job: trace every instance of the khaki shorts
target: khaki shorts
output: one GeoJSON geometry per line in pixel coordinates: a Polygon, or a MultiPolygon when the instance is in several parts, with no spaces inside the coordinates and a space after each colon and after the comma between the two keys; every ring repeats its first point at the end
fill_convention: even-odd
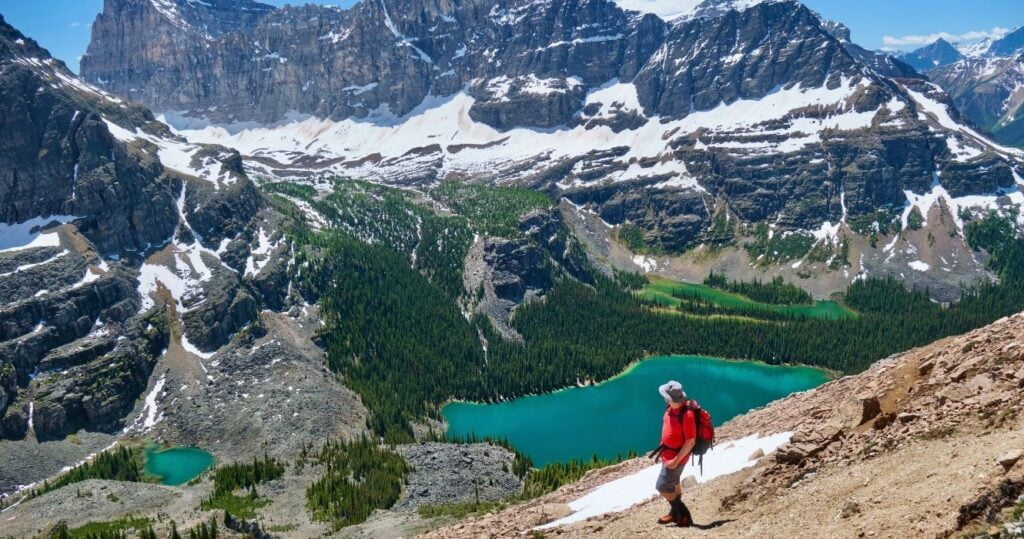
{"type": "Polygon", "coordinates": [[[660,493],[674,493],[677,487],[680,483],[681,475],[686,465],[682,463],[674,469],[670,469],[663,465],[658,475],[655,487],[660,493]]]}

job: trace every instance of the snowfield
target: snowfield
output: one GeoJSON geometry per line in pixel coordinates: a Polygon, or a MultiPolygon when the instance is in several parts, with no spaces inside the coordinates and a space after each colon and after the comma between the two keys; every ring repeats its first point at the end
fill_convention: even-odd
{"type": "MultiPolygon", "coordinates": [[[[869,82],[847,79],[835,88],[781,88],[760,99],[740,100],[663,123],[661,117],[645,117],[634,85],[614,79],[589,92],[584,101],[591,113],[581,116],[582,125],[549,129],[516,128],[503,132],[472,119],[469,112],[476,100],[465,91],[446,97],[429,96],[411,113],[399,118],[383,106],[366,117],[332,121],[292,113],[286,121],[264,127],[252,124],[213,125],[201,118],[190,118],[178,113],[165,113],[158,118],[193,143],[219,144],[236,149],[245,156],[264,158],[246,162],[252,170],[269,175],[312,156],[325,164],[314,172],[345,175],[371,180],[397,179],[419,165],[439,169],[439,175],[464,174],[491,177],[526,163],[575,157],[590,151],[603,151],[627,147],[629,152],[615,159],[630,165],[606,177],[613,182],[649,177],[662,178],[661,188],[698,188],[683,164],[671,158],[673,139],[702,130],[698,148],[721,148],[756,154],[789,153],[820,142],[822,129],[853,130],[870,127],[878,112],[902,110],[907,104],[895,98],[874,111],[857,112],[847,105],[848,99],[862,90],[869,82]],[[635,114],[644,122],[638,127],[615,132],[607,125],[595,125],[590,121],[612,119],[621,114],[635,114]],[[822,119],[799,113],[764,130],[763,123],[787,118],[794,110],[835,110],[822,119]],[[775,135],[782,141],[739,142],[731,139],[736,135],[775,135]],[[641,167],[638,163],[644,159],[657,164],[641,167]],[[265,159],[273,160],[278,166],[266,165],[265,159]]],[[[523,91],[534,93],[559,92],[560,81],[533,78],[523,91]]],[[[487,83],[498,91],[510,83],[500,77],[487,83]]],[[[186,167],[180,160],[168,164],[171,168],[186,167]]],[[[570,77],[563,83],[572,87],[579,83],[570,77]]],[[[562,185],[563,189],[577,185],[578,180],[562,185]]],[[[140,136],[122,132],[121,136],[140,136]]]]}
{"type": "MultiPolygon", "coordinates": [[[[640,503],[644,502],[657,495],[654,485],[662,464],[655,464],[631,475],[620,478],[600,486],[584,496],[573,501],[568,504],[573,513],[564,517],[536,528],[546,529],[581,521],[607,513],[620,512],[640,503]]],[[[704,467],[702,475],[699,467],[688,464],[682,478],[694,477],[698,483],[704,483],[725,475],[733,473],[754,465],[758,459],[751,460],[750,456],[760,449],[767,455],[789,441],[793,433],[786,432],[763,437],[755,434],[714,448],[704,457],[704,467]]]]}

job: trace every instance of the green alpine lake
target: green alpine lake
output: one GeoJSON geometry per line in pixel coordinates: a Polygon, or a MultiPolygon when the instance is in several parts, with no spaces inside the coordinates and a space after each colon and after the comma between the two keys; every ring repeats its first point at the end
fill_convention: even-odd
{"type": "Polygon", "coordinates": [[[757,362],[732,361],[695,356],[658,356],[639,362],[618,376],[598,385],[570,388],[547,394],[523,397],[511,401],[492,404],[453,402],[443,408],[442,413],[448,424],[447,435],[462,437],[471,435],[504,438],[539,466],[552,462],[574,459],[588,459],[593,455],[603,458],[614,458],[632,451],[643,454],[659,443],[662,413],[665,405],[656,388],[667,380],[676,380],[682,383],[689,396],[710,412],[716,425],[743,413],[795,392],[813,388],[829,380],[825,371],[807,367],[772,366],[757,362]]]}
{"type": "Polygon", "coordinates": [[[164,449],[152,447],[145,451],[145,459],[144,470],[147,474],[161,478],[161,484],[168,485],[179,485],[185,483],[198,476],[214,464],[214,458],[212,454],[201,449],[188,447],[179,447],[164,449]]]}

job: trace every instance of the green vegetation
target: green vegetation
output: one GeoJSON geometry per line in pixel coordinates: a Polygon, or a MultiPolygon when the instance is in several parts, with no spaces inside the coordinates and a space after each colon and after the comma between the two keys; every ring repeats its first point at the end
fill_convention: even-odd
{"type": "Polygon", "coordinates": [[[507,238],[521,237],[518,223],[521,216],[533,210],[550,208],[554,204],[547,194],[534,190],[512,187],[497,187],[447,180],[431,191],[432,195],[454,211],[467,218],[474,227],[485,234],[507,238]]]}
{"type": "Polygon", "coordinates": [[[187,534],[189,539],[217,539],[219,535],[218,527],[216,518],[211,517],[208,522],[204,522],[190,529],[187,534]]]}
{"type": "Polygon", "coordinates": [[[925,220],[919,208],[916,206],[910,210],[907,220],[907,228],[911,230],[919,230],[923,227],[925,220]]]}
{"type": "Polygon", "coordinates": [[[236,463],[217,467],[213,473],[214,489],[214,496],[227,493],[231,493],[239,489],[250,489],[257,485],[280,478],[284,474],[285,468],[284,464],[265,455],[263,459],[255,459],[250,463],[236,463]]]}
{"type": "Polygon", "coordinates": [[[365,438],[354,442],[327,441],[318,451],[308,454],[304,451],[304,457],[325,468],[323,475],[306,490],[307,506],[314,519],[331,523],[335,530],[365,521],[375,509],[389,508],[398,500],[408,469],[405,460],[399,455],[365,438]]]}
{"type": "Polygon", "coordinates": [[[664,249],[648,240],[645,233],[644,229],[636,225],[627,223],[619,226],[615,231],[616,239],[632,252],[643,254],[664,254],[664,249]]]}
{"type": "MultiPolygon", "coordinates": [[[[543,301],[519,306],[511,323],[523,340],[505,340],[482,315],[466,319],[456,302],[473,295],[462,290],[461,268],[474,226],[498,227],[497,221],[482,221],[474,201],[502,200],[502,196],[449,198],[448,207],[476,216],[437,216],[399,191],[357,182],[339,183],[334,193],[311,204],[335,227],[316,233],[300,226],[290,233],[298,248],[293,274],[305,298],[318,302],[325,322],[318,337],[326,347],[328,366],[359,394],[371,412],[368,426],[388,444],[413,440],[411,422],[426,416],[438,417],[440,407],[450,399],[485,401],[559,389],[582,379],[603,380],[617,374],[633,361],[653,355],[691,354],[818,366],[841,372],[858,372],[880,358],[951,335],[964,332],[1024,308],[1021,243],[997,223],[972,222],[969,233],[976,246],[988,249],[1003,283],[964,290],[961,302],[949,308],[928,301],[925,291],[908,291],[895,281],[861,281],[848,288],[844,305],[833,302],[788,305],[769,303],[724,290],[654,279],[637,294],[628,290],[641,284],[637,276],[623,275],[608,278],[589,268],[583,256],[573,279],[556,267],[556,284],[543,301]],[[452,233],[450,240],[437,241],[429,230],[452,233]],[[432,255],[423,245],[437,245],[432,255]]],[[[760,226],[752,249],[775,261],[809,254],[815,238],[798,234],[768,234],[767,226],[760,226]]],[[[784,283],[744,285],[742,291],[771,302],[806,301],[806,297],[784,283]]],[[[348,522],[350,517],[328,516],[325,502],[318,506],[325,519],[348,522]]],[[[446,190],[484,192],[491,188],[445,186],[446,190]]],[[[530,206],[522,203],[511,214],[530,206]]],[[[501,221],[512,226],[507,214],[501,221]]]]}
{"type": "Polygon", "coordinates": [[[707,233],[707,242],[713,245],[720,246],[732,243],[735,238],[735,224],[727,210],[723,209],[715,214],[710,228],[707,233]]]}
{"type": "Polygon", "coordinates": [[[364,244],[342,232],[308,237],[309,244],[316,247],[316,255],[299,254],[296,258],[303,289],[319,302],[324,322],[322,335],[329,367],[344,378],[347,385],[359,393],[371,412],[370,427],[391,442],[412,441],[412,432],[408,421],[426,415],[438,416],[437,406],[454,394],[473,393],[484,364],[484,356],[477,334],[459,310],[454,300],[439,287],[433,285],[400,254],[380,246],[364,244]]]}
{"type": "Polygon", "coordinates": [[[266,505],[269,501],[258,497],[257,485],[280,478],[284,474],[285,468],[284,464],[265,455],[263,459],[255,459],[250,463],[238,463],[217,467],[213,473],[214,489],[209,499],[203,501],[201,505],[202,510],[219,509],[245,519],[255,518],[257,509],[266,505]],[[235,493],[240,490],[248,491],[243,496],[235,493]]]}
{"type": "MultiPolygon", "coordinates": [[[[755,301],[746,296],[709,286],[678,282],[651,276],[649,284],[640,291],[639,297],[660,306],[671,307],[687,313],[699,315],[710,315],[714,314],[757,318],[765,320],[784,320],[804,317],[808,318],[835,319],[851,318],[857,316],[853,311],[835,302],[829,301],[820,301],[810,305],[782,305],[755,301]]],[[[738,283],[737,288],[757,288],[752,283],[738,283]]],[[[720,282],[717,277],[712,282],[720,282]]],[[[788,288],[793,285],[781,285],[788,288]]],[[[766,291],[763,295],[771,294],[766,291]]]]}
{"type": "Polygon", "coordinates": [[[451,297],[458,297],[463,293],[462,278],[462,266],[473,236],[465,218],[454,216],[439,216],[422,205],[411,202],[401,190],[359,181],[337,179],[331,194],[319,200],[314,197],[315,192],[310,188],[293,184],[271,184],[277,192],[288,192],[290,196],[304,200],[326,219],[331,227],[347,232],[349,236],[362,242],[376,245],[403,255],[407,260],[402,265],[411,265],[451,297]]]}
{"type": "Polygon", "coordinates": [[[716,274],[712,271],[702,284],[706,286],[724,290],[745,296],[756,302],[780,305],[808,305],[813,302],[812,297],[804,290],[787,282],[780,276],[767,283],[762,283],[759,279],[752,282],[731,281],[726,278],[724,274],[716,274]]]}
{"type": "MultiPolygon", "coordinates": [[[[556,462],[548,464],[541,469],[533,470],[527,475],[521,497],[523,499],[532,499],[554,491],[563,485],[574,482],[583,477],[588,471],[609,466],[621,462],[621,458],[613,460],[598,459],[595,455],[589,461],[581,460],[573,460],[566,462],[556,462]]],[[[633,458],[637,456],[631,453],[627,458],[633,458]]]]}
{"type": "Polygon", "coordinates": [[[625,290],[639,290],[645,287],[648,283],[647,277],[640,273],[615,270],[614,274],[616,282],[625,290]]]}
{"type": "Polygon", "coordinates": [[[753,241],[744,245],[744,248],[756,263],[766,265],[802,258],[810,252],[816,241],[815,237],[809,234],[796,232],[786,232],[778,234],[773,233],[767,224],[761,223],[756,226],[753,241]]]}
{"type": "Polygon", "coordinates": [[[117,520],[100,522],[89,522],[77,528],[69,528],[65,522],[59,522],[44,536],[50,539],[122,539],[126,537],[126,532],[135,532],[132,536],[141,539],[157,539],[149,518],[126,516],[117,520]]]}
{"type": "Polygon", "coordinates": [[[141,452],[134,447],[121,446],[99,453],[90,461],[82,464],[61,475],[55,480],[51,482],[45,481],[42,486],[31,491],[30,497],[35,497],[70,484],[76,483],[90,479],[102,479],[137,482],[142,481],[141,463],[142,457],[141,452]]]}
{"type": "Polygon", "coordinates": [[[876,248],[879,240],[881,236],[885,236],[901,230],[902,224],[899,213],[885,209],[881,209],[869,214],[860,215],[849,220],[848,224],[853,231],[860,235],[869,237],[869,243],[872,248],[876,248]]]}
{"type": "Polygon", "coordinates": [[[264,182],[259,185],[265,191],[271,193],[279,194],[304,200],[312,200],[316,195],[316,189],[308,185],[289,182],[264,182]]]}

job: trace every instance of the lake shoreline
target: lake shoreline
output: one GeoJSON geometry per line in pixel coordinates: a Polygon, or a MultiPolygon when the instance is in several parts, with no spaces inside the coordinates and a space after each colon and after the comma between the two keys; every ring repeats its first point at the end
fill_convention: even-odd
{"type": "MultiPolygon", "coordinates": [[[[689,354],[669,354],[648,355],[641,359],[631,361],[623,370],[611,377],[595,382],[589,380],[581,385],[570,385],[546,392],[538,393],[533,392],[510,398],[503,398],[489,402],[474,401],[451,398],[445,401],[439,408],[442,413],[445,407],[451,404],[480,405],[490,405],[510,402],[521,398],[534,397],[554,394],[574,389],[590,387],[597,387],[627,375],[646,361],[663,357],[696,357],[733,363],[754,364],[769,367],[792,368],[804,368],[824,373],[827,379],[826,383],[842,378],[845,374],[825,367],[795,363],[770,364],[762,360],[751,360],[689,354]]],[[[448,421],[443,421],[446,427],[448,421]]]]}
{"type": "Polygon", "coordinates": [[[721,425],[736,417],[785,397],[826,384],[834,379],[826,370],[807,366],[778,366],[756,361],[741,361],[690,355],[661,355],[635,361],[614,376],[600,383],[574,386],[550,392],[493,403],[450,401],[442,410],[446,436],[453,440],[477,438],[503,439],[540,466],[550,463],[597,457],[608,459],[634,452],[640,453],[656,446],[665,405],[655,388],[667,380],[674,379],[682,382],[689,396],[712,414],[716,425],[721,425]]]}

